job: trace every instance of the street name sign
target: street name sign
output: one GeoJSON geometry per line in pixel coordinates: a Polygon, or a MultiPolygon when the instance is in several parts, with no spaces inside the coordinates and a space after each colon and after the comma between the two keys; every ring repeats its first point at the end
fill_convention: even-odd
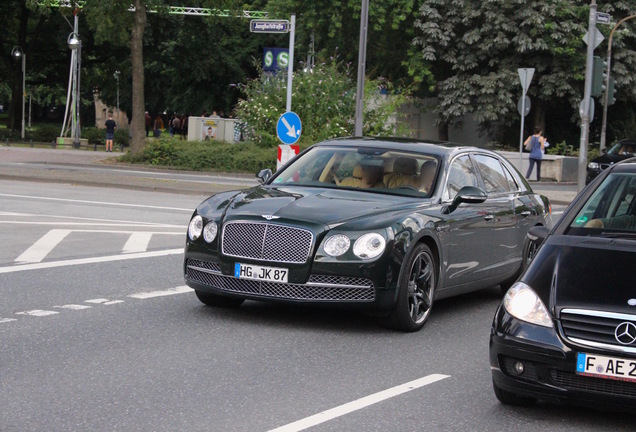
{"type": "Polygon", "coordinates": [[[609,13],[597,12],[596,13],[596,22],[601,24],[605,24],[609,25],[611,20],[611,16],[609,13]]]}
{"type": "Polygon", "coordinates": [[[288,33],[290,30],[290,24],[288,20],[264,20],[254,19],[250,21],[250,31],[256,33],[280,33],[278,34],[288,33]]]}

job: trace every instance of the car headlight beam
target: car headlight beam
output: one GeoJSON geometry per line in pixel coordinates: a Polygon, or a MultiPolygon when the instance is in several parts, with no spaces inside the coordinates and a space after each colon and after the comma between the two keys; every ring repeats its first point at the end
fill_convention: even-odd
{"type": "Polygon", "coordinates": [[[342,255],[348,251],[350,246],[350,239],[345,235],[341,234],[337,234],[328,238],[325,242],[323,247],[326,254],[330,256],[335,257],[342,255]]]}
{"type": "Polygon", "coordinates": [[[519,320],[540,326],[552,328],[553,324],[551,316],[543,303],[536,293],[527,285],[518,281],[509,289],[505,296],[503,301],[506,311],[519,320]]]}
{"type": "Polygon", "coordinates": [[[199,215],[195,215],[191,220],[188,227],[188,235],[191,241],[197,240],[201,235],[203,228],[203,218],[199,215]]]}
{"type": "Polygon", "coordinates": [[[384,237],[377,233],[367,233],[358,238],[354,244],[353,251],[356,256],[363,259],[373,259],[380,255],[384,252],[386,245],[386,241],[384,237]]]}

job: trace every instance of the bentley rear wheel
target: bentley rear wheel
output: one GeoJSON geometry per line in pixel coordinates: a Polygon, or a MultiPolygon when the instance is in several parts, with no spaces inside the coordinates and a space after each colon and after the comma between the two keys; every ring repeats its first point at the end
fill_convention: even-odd
{"type": "Polygon", "coordinates": [[[393,310],[386,320],[386,325],[395,329],[407,332],[413,332],[421,329],[427,321],[430,314],[437,282],[436,266],[433,253],[427,245],[421,243],[416,246],[403,267],[408,270],[403,273],[398,287],[399,291],[397,301],[393,310]]]}
{"type": "Polygon", "coordinates": [[[195,290],[195,294],[200,301],[206,305],[216,307],[220,307],[231,308],[240,306],[244,301],[244,299],[240,298],[222,296],[203,292],[195,290]]]}

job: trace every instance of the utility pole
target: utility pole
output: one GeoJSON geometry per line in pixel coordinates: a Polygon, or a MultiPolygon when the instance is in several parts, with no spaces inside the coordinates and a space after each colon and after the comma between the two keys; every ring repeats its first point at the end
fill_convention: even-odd
{"type": "Polygon", "coordinates": [[[366,64],[366,52],[368,23],[368,16],[369,0],[362,0],[361,11],[360,29],[359,48],[359,55],[358,68],[356,101],[355,124],[355,137],[361,137],[363,133],[363,118],[364,96],[364,84],[366,64]]]}
{"type": "Polygon", "coordinates": [[[587,38],[587,45],[586,68],[584,90],[584,96],[580,106],[581,128],[578,168],[578,175],[577,188],[579,192],[585,187],[585,183],[587,166],[587,154],[589,133],[591,96],[593,61],[593,53],[595,48],[596,32],[596,12],[597,6],[595,0],[591,0],[589,18],[587,38]]]}

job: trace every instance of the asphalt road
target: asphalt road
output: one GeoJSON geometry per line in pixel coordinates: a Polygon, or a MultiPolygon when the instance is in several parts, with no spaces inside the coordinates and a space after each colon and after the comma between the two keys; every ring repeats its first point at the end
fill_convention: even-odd
{"type": "Polygon", "coordinates": [[[634,416],[540,403],[534,408],[516,409],[500,405],[492,393],[488,360],[488,335],[493,313],[501,297],[498,287],[436,303],[430,321],[419,333],[405,334],[384,330],[371,318],[338,309],[290,307],[248,301],[236,311],[204,307],[183,283],[182,255],[186,226],[195,205],[208,194],[90,186],[77,183],[39,181],[31,177],[27,181],[0,178],[0,323],[0,431],[300,431],[419,431],[534,431],[541,429],[560,431],[633,430],[634,416]]]}

